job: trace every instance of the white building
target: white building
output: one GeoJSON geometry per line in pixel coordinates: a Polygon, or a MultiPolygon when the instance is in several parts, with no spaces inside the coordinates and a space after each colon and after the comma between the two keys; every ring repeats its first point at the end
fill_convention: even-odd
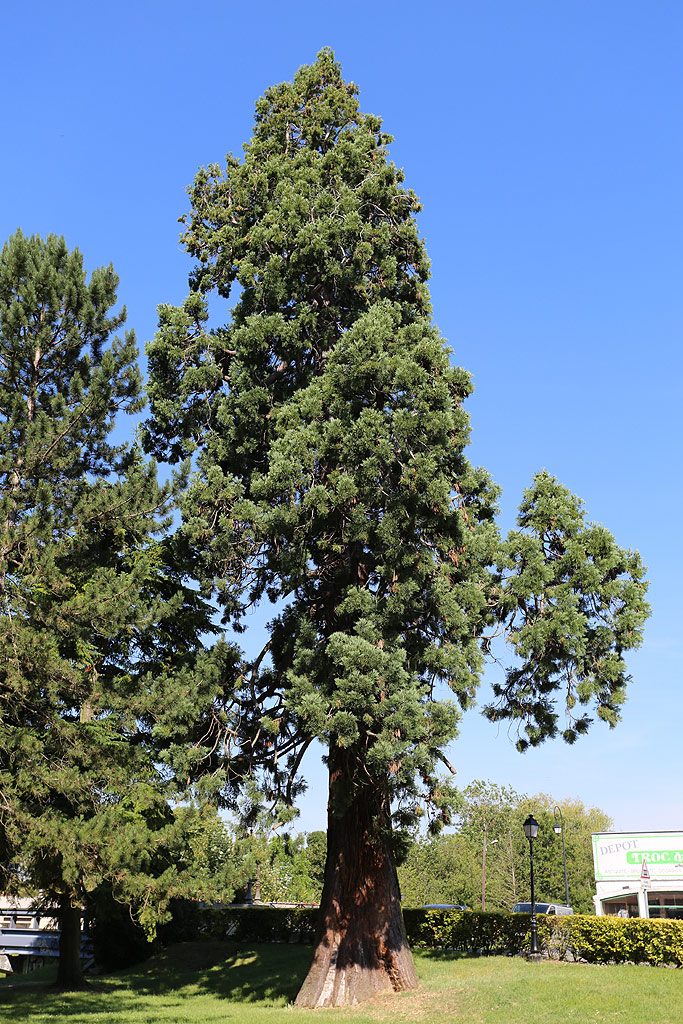
{"type": "Polygon", "coordinates": [[[604,833],[592,835],[593,853],[597,894],[593,897],[597,916],[614,915],[647,918],[683,918],[683,832],[604,833]]]}

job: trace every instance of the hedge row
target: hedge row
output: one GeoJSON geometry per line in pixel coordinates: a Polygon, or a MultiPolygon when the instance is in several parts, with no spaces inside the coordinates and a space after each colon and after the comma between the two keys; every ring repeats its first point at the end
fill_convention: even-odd
{"type": "MultiPolygon", "coordinates": [[[[623,963],[627,962],[683,966],[683,921],[673,920],[602,917],[583,915],[564,916],[538,915],[539,945],[544,954],[553,959],[582,960],[592,963],[623,963]]],[[[517,954],[530,948],[530,915],[434,910],[403,910],[410,944],[432,948],[451,948],[466,951],[517,954]]]]}
{"type": "MultiPolygon", "coordinates": [[[[288,908],[264,906],[244,907],[210,907],[197,903],[186,903],[175,911],[173,925],[163,934],[164,942],[205,937],[213,939],[230,938],[244,942],[289,942],[312,943],[318,914],[317,908],[288,908]]],[[[487,953],[520,952],[528,942],[528,915],[441,910],[404,909],[403,913],[408,939],[411,945],[433,948],[446,948],[487,953]]]]}
{"type": "MultiPolygon", "coordinates": [[[[620,963],[629,962],[683,966],[683,921],[631,919],[577,915],[567,917],[538,915],[539,946],[546,955],[554,959],[578,959],[593,963],[620,963]]],[[[518,954],[528,950],[530,943],[530,914],[518,914],[451,910],[404,909],[403,913],[408,940],[415,947],[456,950],[488,954],[518,954]]],[[[185,904],[180,914],[174,916],[173,934],[164,938],[173,940],[205,937],[213,939],[231,938],[243,942],[287,942],[312,943],[318,914],[316,908],[236,907],[207,907],[200,904],[185,904]]]]}
{"type": "Polygon", "coordinates": [[[491,912],[448,910],[404,909],[403,913],[408,939],[411,945],[432,948],[441,948],[488,953],[518,953],[528,946],[529,915],[491,912]]]}
{"type": "Polygon", "coordinates": [[[584,915],[576,915],[569,917],[550,917],[540,918],[540,932],[545,947],[554,958],[563,959],[576,958],[592,963],[646,963],[652,965],[668,964],[683,967],[683,921],[667,919],[650,919],[607,917],[596,917],[584,915]]]}
{"type": "Polygon", "coordinates": [[[229,906],[211,907],[204,904],[185,902],[173,910],[173,922],[162,930],[163,942],[192,940],[201,938],[214,939],[230,938],[237,941],[250,943],[261,942],[295,942],[312,944],[318,913],[317,908],[288,908],[264,906],[244,907],[233,907],[229,906]]]}

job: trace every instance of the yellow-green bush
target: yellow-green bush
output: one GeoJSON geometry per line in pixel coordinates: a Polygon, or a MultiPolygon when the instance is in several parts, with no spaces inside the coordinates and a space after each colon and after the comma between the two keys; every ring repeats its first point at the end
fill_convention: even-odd
{"type": "Polygon", "coordinates": [[[548,936],[547,943],[552,952],[552,940],[556,939],[565,952],[592,963],[620,963],[627,962],[646,963],[654,965],[665,963],[683,967],[683,921],[663,919],[644,919],[575,915],[571,917],[546,918],[544,923],[548,936]]]}
{"type": "MultiPolygon", "coordinates": [[[[620,963],[629,962],[683,966],[683,921],[667,920],[622,919],[615,917],[537,915],[539,946],[544,953],[554,959],[580,959],[593,963],[620,963]]],[[[528,950],[530,945],[530,915],[449,910],[405,910],[403,915],[410,944],[432,948],[448,948],[472,952],[516,954],[528,950]]]]}

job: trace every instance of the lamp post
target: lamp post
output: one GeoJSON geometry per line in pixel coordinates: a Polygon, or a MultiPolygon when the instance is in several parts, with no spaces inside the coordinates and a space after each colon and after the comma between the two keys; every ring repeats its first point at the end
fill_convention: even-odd
{"type": "Polygon", "coordinates": [[[537,957],[539,956],[537,923],[536,919],[535,904],[534,868],[533,855],[533,842],[538,835],[539,825],[531,813],[523,824],[524,833],[529,841],[530,855],[531,910],[531,940],[530,957],[537,957]]]}
{"type": "Polygon", "coordinates": [[[562,836],[563,864],[564,868],[565,896],[565,904],[569,906],[568,882],[566,856],[562,814],[560,808],[555,806],[554,811],[555,819],[554,830],[555,834],[562,836]]]}

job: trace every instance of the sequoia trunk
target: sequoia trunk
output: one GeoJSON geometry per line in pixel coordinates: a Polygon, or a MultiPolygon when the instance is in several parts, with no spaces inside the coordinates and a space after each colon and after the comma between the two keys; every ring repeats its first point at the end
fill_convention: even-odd
{"type": "Polygon", "coordinates": [[[67,894],[60,900],[59,915],[60,936],[59,941],[59,959],[56,986],[61,989],[68,990],[80,989],[85,986],[81,964],[81,909],[77,906],[73,906],[70,898],[67,894]]]}
{"type": "Polygon", "coordinates": [[[354,1005],[380,993],[417,988],[418,981],[402,918],[398,880],[392,852],[388,842],[389,814],[385,795],[369,785],[359,787],[340,815],[335,813],[335,801],[339,801],[336,784],[347,776],[345,752],[330,750],[330,800],[328,810],[327,859],[313,961],[296,1000],[296,1006],[309,1008],[354,1005]]]}

